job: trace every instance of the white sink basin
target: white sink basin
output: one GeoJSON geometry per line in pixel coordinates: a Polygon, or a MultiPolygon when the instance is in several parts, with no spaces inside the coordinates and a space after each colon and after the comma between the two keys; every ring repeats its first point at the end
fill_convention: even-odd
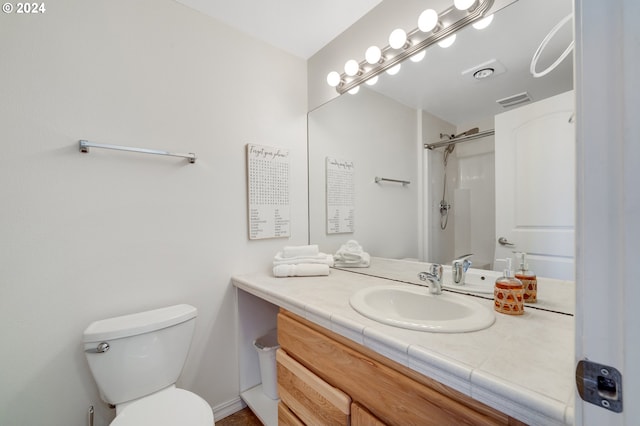
{"type": "Polygon", "coordinates": [[[399,285],[390,285],[367,288],[358,291],[351,296],[350,301],[351,306],[359,313],[371,319],[385,324],[403,328],[429,332],[452,333],[467,332],[480,330],[491,326],[495,320],[494,312],[488,307],[482,305],[469,297],[446,292],[439,295],[430,294],[427,287],[406,287],[399,285]]]}

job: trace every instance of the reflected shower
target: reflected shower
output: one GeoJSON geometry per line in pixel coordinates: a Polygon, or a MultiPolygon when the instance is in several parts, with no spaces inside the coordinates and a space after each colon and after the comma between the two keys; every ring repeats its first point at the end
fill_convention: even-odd
{"type": "MultiPolygon", "coordinates": [[[[450,144],[445,147],[444,152],[444,157],[443,161],[444,165],[443,194],[440,203],[440,224],[441,230],[445,230],[448,223],[448,215],[452,205],[446,201],[446,192],[447,170],[448,158],[455,148],[455,144],[450,144]]],[[[440,134],[440,139],[448,138],[449,142],[456,139],[473,135],[479,133],[479,128],[475,127],[459,134],[440,134]]]]}

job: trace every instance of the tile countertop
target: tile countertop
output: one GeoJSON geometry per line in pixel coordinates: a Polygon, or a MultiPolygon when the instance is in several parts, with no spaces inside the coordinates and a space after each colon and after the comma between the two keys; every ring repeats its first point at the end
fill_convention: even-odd
{"type": "MultiPolygon", "coordinates": [[[[292,312],[375,351],[422,374],[438,381],[530,425],[570,425],[574,423],[574,316],[527,308],[523,316],[512,316],[496,313],[496,321],[491,327],[476,332],[448,334],[416,331],[389,326],[364,317],[351,308],[349,301],[351,294],[363,288],[391,284],[415,288],[413,285],[331,268],[331,275],[323,277],[306,277],[274,278],[269,272],[234,276],[232,280],[236,287],[292,312]]],[[[492,300],[473,298],[492,309],[492,300]]]]}

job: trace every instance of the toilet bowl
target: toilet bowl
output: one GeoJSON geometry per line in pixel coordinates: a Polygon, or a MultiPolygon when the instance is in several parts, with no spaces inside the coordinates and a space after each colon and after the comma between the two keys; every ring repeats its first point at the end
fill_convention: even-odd
{"type": "Polygon", "coordinates": [[[120,411],[110,426],[138,426],[142,425],[167,426],[187,425],[192,426],[213,426],[213,416],[210,406],[199,396],[191,392],[173,386],[125,405],[120,411]]]}
{"type": "Polygon", "coordinates": [[[86,357],[102,399],[116,408],[116,416],[111,425],[116,426],[150,425],[159,426],[211,426],[215,423],[212,411],[208,403],[198,395],[175,386],[187,356],[195,325],[196,307],[183,304],[93,322],[83,333],[83,342],[86,357]]]}

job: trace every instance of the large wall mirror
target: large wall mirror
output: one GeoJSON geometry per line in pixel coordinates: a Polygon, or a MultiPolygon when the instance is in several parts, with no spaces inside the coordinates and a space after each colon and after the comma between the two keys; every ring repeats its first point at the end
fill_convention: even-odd
{"type": "MultiPolygon", "coordinates": [[[[546,75],[535,79],[529,71],[532,58],[541,43],[554,27],[573,12],[571,0],[518,0],[498,12],[488,29],[478,30],[470,26],[459,31],[454,44],[447,48],[429,46],[423,60],[416,63],[406,59],[397,75],[382,75],[375,86],[363,84],[357,94],[345,94],[309,113],[309,205],[310,243],[319,245],[324,252],[333,253],[348,240],[355,240],[373,257],[448,264],[458,256],[473,252],[474,268],[500,270],[505,267],[494,260],[514,255],[512,251],[528,251],[531,268],[539,275],[568,280],[573,279],[574,140],[572,119],[573,105],[573,65],[571,54],[546,75]],[[349,162],[353,167],[353,232],[337,233],[329,229],[327,202],[327,158],[349,162]],[[524,145],[535,146],[534,154],[511,152],[509,157],[495,149],[501,138],[517,138],[528,122],[503,118],[517,110],[535,109],[550,103],[554,110],[555,124],[546,120],[547,113],[541,112],[524,145]],[[493,131],[497,125],[508,129],[446,148],[425,149],[424,144],[440,142],[465,133],[493,131]],[[533,238],[530,231],[537,226],[536,219],[529,217],[535,213],[548,215],[549,226],[533,238]],[[546,263],[544,244],[564,247],[551,266],[546,263]],[[510,224],[516,231],[498,229],[505,221],[500,215],[520,215],[522,223],[510,224]],[[565,188],[560,194],[548,195],[548,189],[559,185],[565,188]],[[473,75],[481,69],[492,69],[479,73],[491,74],[482,78],[473,75]],[[524,168],[528,168],[526,180],[517,174],[524,168]],[[512,206],[508,213],[502,213],[506,205],[512,206]],[[376,177],[390,179],[376,182],[376,177]],[[501,236],[506,244],[496,242],[501,236]]],[[[537,71],[544,70],[556,60],[573,40],[572,23],[570,19],[549,41],[538,61],[537,71]]],[[[356,272],[374,274],[370,268],[361,268],[356,272]]]]}

